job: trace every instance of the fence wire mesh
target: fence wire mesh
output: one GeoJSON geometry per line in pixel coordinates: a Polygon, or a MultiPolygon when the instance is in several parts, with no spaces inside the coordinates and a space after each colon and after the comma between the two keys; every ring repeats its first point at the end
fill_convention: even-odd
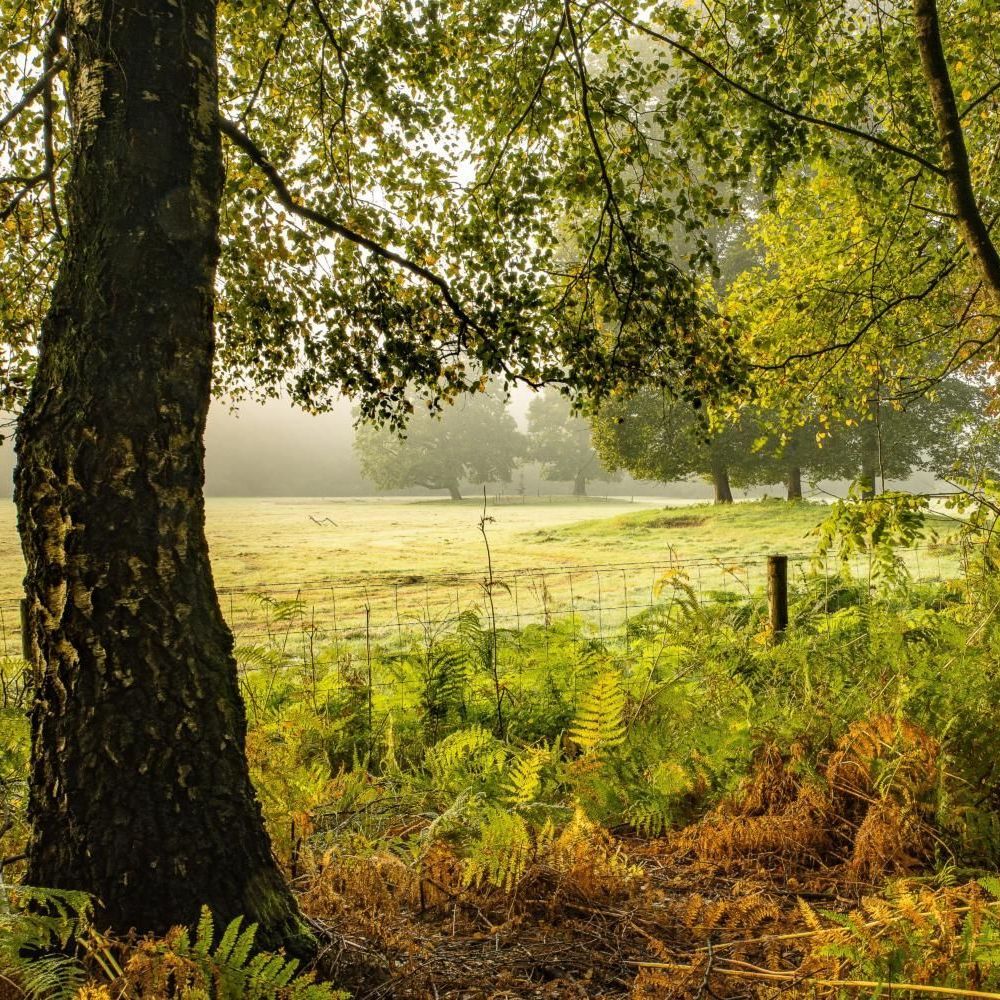
{"type": "MultiPolygon", "coordinates": [[[[583,660],[597,648],[617,653],[626,672],[647,669],[632,647],[640,630],[681,602],[693,606],[726,605],[742,612],[744,623],[766,625],[767,555],[726,559],[677,559],[668,552],[662,560],[628,563],[509,568],[435,575],[398,571],[291,582],[274,581],[219,588],[220,605],[235,637],[237,659],[242,672],[264,669],[299,669],[333,679],[333,688],[364,688],[372,725],[376,714],[422,704],[440,681],[434,659],[446,655],[461,634],[467,659],[478,660],[464,673],[464,700],[496,703],[501,682],[508,697],[528,697],[545,687],[553,659],[565,658],[567,642],[583,660]]],[[[969,554],[949,542],[909,549],[899,553],[913,582],[942,581],[961,577],[969,554]]],[[[788,555],[789,588],[831,587],[844,579],[845,565],[832,557],[820,562],[806,553],[788,555]]],[[[17,599],[0,600],[0,648],[8,659],[21,656],[20,607],[17,599]]],[[[849,561],[847,572],[867,592],[873,570],[872,562],[862,555],[849,561]]]]}

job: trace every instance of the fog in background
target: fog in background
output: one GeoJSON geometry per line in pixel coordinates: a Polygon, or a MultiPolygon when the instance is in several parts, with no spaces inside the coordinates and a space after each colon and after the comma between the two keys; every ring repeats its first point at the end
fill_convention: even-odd
{"type": "MultiPolygon", "coordinates": [[[[316,497],[389,495],[387,491],[379,491],[363,478],[352,446],[353,432],[350,403],[345,400],[332,412],[316,416],[307,414],[281,399],[260,404],[244,403],[235,414],[223,402],[213,402],[206,435],[206,493],[210,496],[283,496],[316,497]]],[[[667,484],[636,481],[627,477],[615,483],[588,483],[591,495],[637,495],[711,499],[711,487],[696,481],[667,484]]],[[[541,481],[535,466],[514,473],[514,481],[506,490],[517,493],[522,487],[527,495],[569,493],[573,484],[541,481]]],[[[13,442],[9,436],[0,447],[0,498],[12,494],[13,442]]],[[[512,414],[524,430],[530,390],[516,391],[510,405],[512,414]]],[[[392,495],[442,496],[420,488],[390,491],[392,495]]],[[[907,483],[908,488],[928,489],[933,478],[921,476],[907,483]]],[[[778,486],[753,489],[748,495],[784,495],[778,486]]],[[[847,484],[824,484],[828,489],[842,495],[847,484]]],[[[739,497],[744,491],[733,490],[739,497]]]]}

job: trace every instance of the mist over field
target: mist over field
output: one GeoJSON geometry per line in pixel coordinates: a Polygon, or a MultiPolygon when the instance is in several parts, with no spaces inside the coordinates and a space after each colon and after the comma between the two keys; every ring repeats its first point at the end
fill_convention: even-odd
{"type": "MultiPolygon", "coordinates": [[[[212,403],[206,437],[206,495],[218,497],[297,497],[403,495],[432,496],[440,494],[417,487],[381,491],[363,477],[353,445],[354,432],[349,401],[343,401],[330,413],[310,415],[280,399],[262,403],[243,403],[236,412],[219,400],[212,403]]],[[[687,499],[711,499],[711,487],[700,482],[657,483],[624,478],[614,484],[593,483],[591,494],[666,496],[687,499]]],[[[527,465],[523,472],[524,490],[531,495],[569,492],[569,484],[541,480],[536,465],[527,465]]],[[[0,497],[11,497],[14,456],[12,436],[0,444],[0,497]]],[[[522,428],[531,392],[515,393],[509,409],[522,428]]],[[[522,472],[518,470],[507,490],[515,493],[522,484],[522,472]]],[[[754,489],[748,494],[758,496],[767,490],[754,489]]]]}
{"type": "MultiPolygon", "coordinates": [[[[349,401],[344,401],[330,413],[310,415],[280,399],[262,403],[243,403],[236,412],[219,400],[210,409],[206,439],[206,495],[217,497],[299,497],[399,495],[434,496],[440,493],[416,487],[380,491],[364,478],[353,445],[354,432],[349,401]]],[[[627,476],[614,483],[593,483],[591,495],[672,497],[682,499],[711,499],[712,487],[699,481],[664,483],[637,480],[627,476]]],[[[530,463],[516,472],[507,492],[517,492],[522,484],[528,495],[565,493],[571,484],[541,480],[537,466],[530,463]]],[[[0,497],[11,497],[14,456],[12,436],[0,444],[0,497]]],[[[523,429],[526,409],[533,394],[526,391],[514,394],[509,410],[523,429]]],[[[928,490],[937,480],[922,472],[905,481],[906,488],[928,490]]],[[[739,491],[740,496],[780,495],[779,485],[739,491]]],[[[847,483],[824,482],[819,485],[833,494],[844,495],[847,483]]]]}

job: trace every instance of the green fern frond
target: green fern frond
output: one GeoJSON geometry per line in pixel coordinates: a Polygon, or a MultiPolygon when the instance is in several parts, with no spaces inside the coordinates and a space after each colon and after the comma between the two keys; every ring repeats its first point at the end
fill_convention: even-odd
{"type": "Polygon", "coordinates": [[[194,961],[206,981],[217,985],[217,1000],[332,1000],[342,995],[329,986],[315,983],[312,974],[298,974],[299,961],[263,951],[250,957],[258,926],[254,922],[243,928],[243,917],[237,917],[227,925],[218,944],[214,946],[215,924],[210,912],[206,906],[201,913],[192,945],[189,933],[184,932],[175,939],[170,950],[179,957],[194,961]]]}
{"type": "Polygon", "coordinates": [[[487,808],[479,819],[477,835],[466,858],[463,879],[466,886],[478,886],[488,885],[511,893],[524,876],[534,855],[532,839],[524,819],[518,814],[494,806],[487,808]]]}
{"type": "Polygon", "coordinates": [[[476,726],[453,733],[441,740],[427,751],[425,762],[430,773],[439,787],[450,787],[467,783],[471,777],[500,772],[506,763],[507,751],[503,744],[492,734],[483,728],[476,726]]]}
{"type": "Polygon", "coordinates": [[[610,668],[605,668],[597,676],[580,701],[570,732],[572,739],[587,753],[613,748],[623,743],[626,731],[624,718],[625,696],[618,673],[610,668]]]}
{"type": "Polygon", "coordinates": [[[200,918],[196,928],[195,940],[192,950],[195,955],[209,956],[214,940],[215,934],[214,919],[208,907],[202,907],[200,918]]]}
{"type": "Polygon", "coordinates": [[[84,970],[80,962],[69,956],[50,953],[54,949],[65,949],[70,941],[89,926],[92,913],[92,901],[86,893],[24,886],[17,886],[7,891],[6,905],[0,912],[0,967],[17,979],[26,996],[34,1000],[61,1000],[75,996],[85,980],[84,970]]]}
{"type": "Polygon", "coordinates": [[[542,791],[544,770],[551,758],[551,751],[547,748],[529,748],[512,761],[509,767],[508,774],[502,786],[504,798],[512,806],[527,806],[539,799],[542,791]]]}
{"type": "Polygon", "coordinates": [[[994,899],[1000,900],[1000,877],[989,875],[984,875],[977,879],[978,884],[994,899]]]}

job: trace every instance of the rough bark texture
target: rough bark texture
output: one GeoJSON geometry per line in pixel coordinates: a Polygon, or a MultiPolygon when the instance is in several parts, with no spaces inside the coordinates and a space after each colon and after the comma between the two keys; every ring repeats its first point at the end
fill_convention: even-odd
{"type": "Polygon", "coordinates": [[[1000,252],[993,240],[978,203],[971,174],[969,157],[942,41],[936,0],[914,0],[914,19],[923,72],[927,84],[939,137],[942,163],[948,187],[949,196],[961,236],[984,281],[996,299],[1000,301],[1000,252]]]}
{"type": "Polygon", "coordinates": [[[37,376],[18,428],[16,491],[37,681],[33,716],[28,880],[33,884],[88,890],[100,899],[102,921],[118,930],[158,931],[195,920],[204,903],[223,921],[241,913],[260,923],[262,940],[302,953],[311,944],[272,856],[244,758],[245,723],[229,631],[217,604],[204,532],[203,435],[210,394],[213,347],[213,293],[222,171],[217,119],[214,0],[144,0],[140,5],[71,0],[66,8],[74,137],[65,255],[41,342],[37,376]]]}
{"type": "Polygon", "coordinates": [[[790,502],[803,499],[801,469],[797,466],[793,466],[787,470],[786,481],[787,498],[790,502]]]}
{"type": "Polygon", "coordinates": [[[587,495],[586,486],[587,481],[585,473],[578,473],[574,480],[573,496],[583,497],[587,495]]]}
{"type": "Polygon", "coordinates": [[[718,467],[712,470],[712,478],[714,489],[714,504],[730,504],[734,502],[729,477],[728,470],[722,467],[718,467]]]}

